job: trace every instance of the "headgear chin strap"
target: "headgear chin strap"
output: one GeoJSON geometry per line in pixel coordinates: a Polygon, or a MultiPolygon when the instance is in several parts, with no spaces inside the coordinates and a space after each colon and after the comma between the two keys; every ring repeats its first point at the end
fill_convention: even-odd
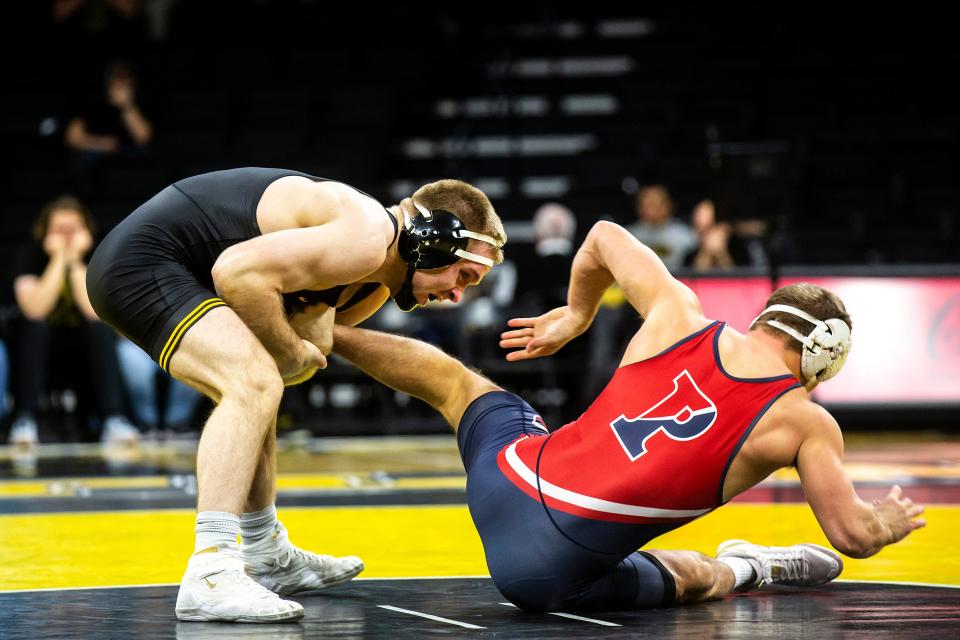
{"type": "Polygon", "coordinates": [[[814,328],[809,334],[805,335],[777,320],[766,320],[766,324],[786,333],[802,344],[801,357],[801,374],[808,392],[818,384],[835,376],[844,365],[852,345],[850,327],[841,319],[835,318],[820,320],[802,310],[786,305],[776,304],[766,308],[751,322],[751,329],[764,314],[777,311],[792,314],[813,324],[814,328]]]}
{"type": "Polygon", "coordinates": [[[413,266],[408,263],[408,267],[404,282],[394,297],[394,301],[401,310],[405,312],[412,311],[418,304],[412,289],[412,280],[415,270],[413,266]]]}
{"type": "Polygon", "coordinates": [[[482,241],[499,249],[504,245],[491,236],[468,230],[459,218],[451,212],[439,209],[429,210],[418,203],[414,202],[419,214],[410,219],[404,212],[404,224],[399,236],[398,247],[401,258],[409,265],[403,285],[393,299],[402,311],[409,311],[418,305],[412,290],[412,281],[415,270],[435,269],[452,265],[462,258],[490,267],[494,267],[494,261],[484,256],[468,251],[467,247],[471,239],[482,241]]]}

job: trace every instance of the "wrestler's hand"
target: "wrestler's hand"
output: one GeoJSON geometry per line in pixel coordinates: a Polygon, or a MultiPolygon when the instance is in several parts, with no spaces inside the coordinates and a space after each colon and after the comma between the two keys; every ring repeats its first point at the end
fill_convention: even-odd
{"type": "Polygon", "coordinates": [[[326,358],[317,346],[307,340],[302,340],[302,349],[300,353],[277,364],[285,386],[290,386],[302,383],[311,378],[319,369],[326,368],[327,364],[326,358]]]}
{"type": "Polygon", "coordinates": [[[328,355],[332,351],[333,337],[333,326],[335,318],[336,310],[324,304],[315,304],[289,315],[288,320],[295,333],[303,339],[315,345],[323,355],[328,355]]]}
{"type": "Polygon", "coordinates": [[[924,511],[924,507],[913,503],[911,499],[902,496],[902,489],[898,486],[894,486],[885,498],[873,501],[874,509],[878,517],[888,529],[892,538],[885,544],[891,544],[900,540],[916,529],[923,527],[927,523],[923,518],[917,519],[924,511]]]}
{"type": "Polygon", "coordinates": [[[578,316],[567,305],[554,309],[536,318],[515,318],[508,321],[508,325],[517,329],[501,333],[500,347],[506,349],[519,349],[506,354],[507,361],[517,361],[552,355],[570,341],[583,333],[590,326],[590,319],[578,316]]]}

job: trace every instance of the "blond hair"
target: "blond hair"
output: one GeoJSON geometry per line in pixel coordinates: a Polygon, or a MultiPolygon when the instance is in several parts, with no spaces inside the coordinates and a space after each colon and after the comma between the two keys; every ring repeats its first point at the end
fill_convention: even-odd
{"type": "MultiPolygon", "coordinates": [[[[423,185],[413,195],[411,199],[429,209],[442,209],[455,214],[469,230],[491,236],[502,244],[506,243],[507,237],[500,219],[486,195],[477,188],[463,181],[452,179],[446,179],[423,185]]],[[[503,250],[496,247],[494,261],[497,265],[503,261],[503,250]]],[[[481,242],[472,239],[471,243],[481,242]]]]}
{"type": "MultiPolygon", "coordinates": [[[[801,282],[782,287],[773,292],[766,302],[765,308],[778,304],[790,306],[805,312],[820,320],[835,318],[842,319],[852,331],[852,322],[841,299],[834,293],[818,285],[805,282],[801,282]]],[[[766,323],[767,320],[776,320],[804,335],[810,333],[811,325],[808,321],[789,313],[780,311],[772,311],[761,315],[753,326],[779,336],[785,335],[766,323]]],[[[802,346],[798,341],[790,339],[787,343],[792,350],[799,352],[802,346]]]]}

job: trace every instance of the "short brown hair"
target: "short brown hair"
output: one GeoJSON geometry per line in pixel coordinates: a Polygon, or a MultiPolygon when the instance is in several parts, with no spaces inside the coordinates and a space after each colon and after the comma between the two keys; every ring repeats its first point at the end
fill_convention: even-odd
{"type": "MultiPolygon", "coordinates": [[[[477,188],[463,181],[452,179],[444,179],[424,185],[413,194],[412,199],[429,209],[442,209],[455,214],[469,230],[491,236],[502,244],[506,243],[507,237],[500,219],[486,195],[477,188]]],[[[498,264],[503,261],[503,250],[498,248],[495,251],[494,263],[498,264]]]]}
{"type": "MultiPolygon", "coordinates": [[[[790,306],[805,312],[820,320],[835,318],[842,319],[852,331],[852,322],[841,299],[834,293],[818,285],[805,282],[801,282],[782,287],[773,292],[766,302],[765,308],[778,304],[790,306]]],[[[766,320],[776,320],[804,335],[810,332],[811,326],[809,322],[795,315],[780,311],[772,311],[759,317],[754,326],[776,335],[784,335],[775,328],[766,324],[766,320]]],[[[798,341],[790,339],[788,343],[790,349],[800,352],[802,346],[798,341]]]]}
{"type": "Polygon", "coordinates": [[[675,213],[676,204],[668,187],[665,184],[658,183],[645,185],[638,190],[636,196],[636,204],[639,207],[644,197],[650,194],[659,194],[664,199],[671,214],[675,213]]]}
{"type": "Polygon", "coordinates": [[[34,223],[33,230],[33,237],[36,242],[42,242],[48,230],[50,219],[54,212],[64,210],[78,211],[82,216],[86,226],[92,236],[95,232],[95,222],[87,207],[76,197],[69,195],[62,195],[49,202],[42,208],[40,213],[34,223]]]}

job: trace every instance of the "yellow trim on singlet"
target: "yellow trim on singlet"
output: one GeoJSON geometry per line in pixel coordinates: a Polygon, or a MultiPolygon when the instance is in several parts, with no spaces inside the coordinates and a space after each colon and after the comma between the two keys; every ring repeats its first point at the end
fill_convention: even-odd
{"type": "Polygon", "coordinates": [[[169,360],[176,349],[184,333],[204,314],[209,310],[218,306],[225,306],[226,304],[221,298],[211,298],[202,302],[192,311],[179,322],[168,339],[159,357],[158,362],[164,371],[168,371],[169,360]]]}

